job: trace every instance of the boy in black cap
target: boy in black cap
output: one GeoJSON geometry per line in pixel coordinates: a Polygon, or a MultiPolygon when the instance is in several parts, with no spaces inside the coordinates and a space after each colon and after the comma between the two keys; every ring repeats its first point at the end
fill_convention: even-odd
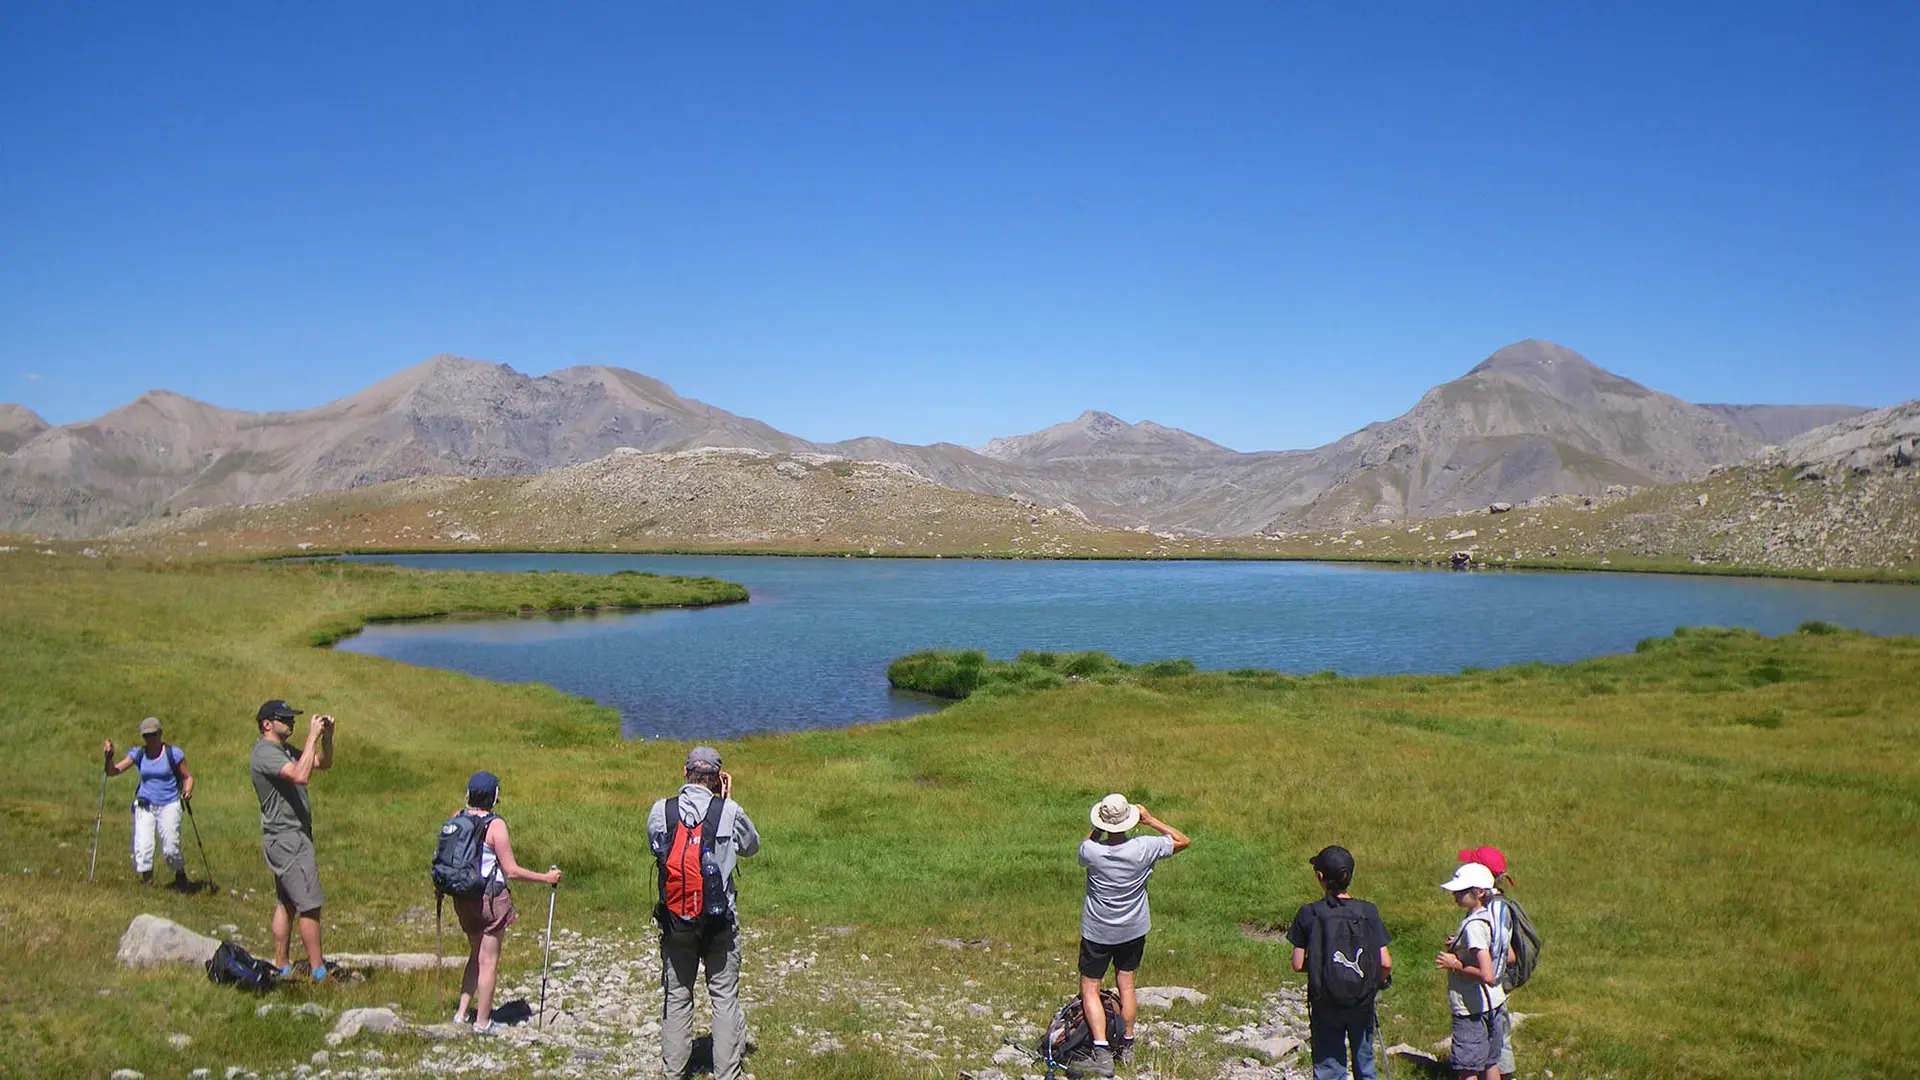
{"type": "Polygon", "coordinates": [[[1376,1080],[1375,994],[1391,982],[1392,958],[1387,947],[1392,939],[1373,904],[1348,895],[1355,864],[1352,855],[1342,846],[1327,846],[1310,860],[1325,896],[1300,908],[1287,933],[1295,972],[1307,972],[1310,1015],[1310,1038],[1315,1080],[1345,1080],[1350,1050],[1353,1080],[1376,1080]]]}

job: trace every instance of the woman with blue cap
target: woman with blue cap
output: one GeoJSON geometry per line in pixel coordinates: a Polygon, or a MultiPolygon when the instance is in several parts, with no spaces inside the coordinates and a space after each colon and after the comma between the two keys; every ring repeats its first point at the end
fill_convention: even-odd
{"type": "Polygon", "coordinates": [[[494,813],[498,804],[500,783],[496,775],[483,770],[472,775],[468,783],[467,804],[462,813],[484,819],[485,839],[481,850],[479,872],[485,886],[475,895],[454,897],[453,906],[471,945],[463,976],[462,991],[452,1020],[459,1025],[471,1021],[474,1034],[493,1034],[491,1017],[499,960],[505,932],[517,919],[507,882],[515,880],[557,885],[562,875],[558,867],[544,873],[523,868],[514,858],[506,822],[494,813]]]}

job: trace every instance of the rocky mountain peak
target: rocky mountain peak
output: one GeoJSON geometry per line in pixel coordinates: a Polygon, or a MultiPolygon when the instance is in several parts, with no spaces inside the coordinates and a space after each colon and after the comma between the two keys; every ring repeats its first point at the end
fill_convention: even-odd
{"type": "Polygon", "coordinates": [[[50,425],[33,411],[21,405],[9,403],[0,403],[0,454],[11,453],[16,447],[49,429],[50,425]]]}
{"type": "Polygon", "coordinates": [[[1097,438],[1110,438],[1122,436],[1130,432],[1134,426],[1109,413],[1097,410],[1086,410],[1076,418],[1073,424],[1090,436],[1097,438]]]}
{"type": "Polygon", "coordinates": [[[1545,340],[1528,339],[1507,346],[1495,352],[1469,371],[1468,376],[1496,372],[1519,372],[1536,373],[1571,368],[1577,371],[1597,371],[1601,370],[1579,353],[1545,340]]]}

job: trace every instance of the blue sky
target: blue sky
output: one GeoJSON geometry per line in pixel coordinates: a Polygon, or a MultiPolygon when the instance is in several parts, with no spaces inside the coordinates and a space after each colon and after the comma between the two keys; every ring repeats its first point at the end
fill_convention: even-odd
{"type": "Polygon", "coordinates": [[[440,351],[494,360],[533,374],[586,362],[633,367],[700,399],[815,440],[865,435],[974,445],[1097,409],[1183,427],[1243,450],[1315,445],[1403,410],[1501,345],[1530,336],[1553,339],[1626,376],[1695,401],[1891,403],[1920,395],[1920,4],[1247,4],[1047,3],[740,5],[561,4],[77,4],[16,0],[0,7],[0,391],[58,423],[90,418],[158,386],[238,409],[298,409],[353,392],[440,351]]]}

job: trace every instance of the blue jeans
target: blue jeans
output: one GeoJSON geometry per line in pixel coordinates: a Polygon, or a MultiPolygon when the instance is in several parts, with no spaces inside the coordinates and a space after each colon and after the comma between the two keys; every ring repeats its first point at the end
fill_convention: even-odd
{"type": "Polygon", "coordinates": [[[1347,1080],[1350,1048],[1353,1080],[1377,1080],[1375,1057],[1375,1020],[1372,1002],[1363,1005],[1344,1009],[1315,1005],[1310,1016],[1310,1050],[1313,1060],[1313,1080],[1347,1080]]]}

